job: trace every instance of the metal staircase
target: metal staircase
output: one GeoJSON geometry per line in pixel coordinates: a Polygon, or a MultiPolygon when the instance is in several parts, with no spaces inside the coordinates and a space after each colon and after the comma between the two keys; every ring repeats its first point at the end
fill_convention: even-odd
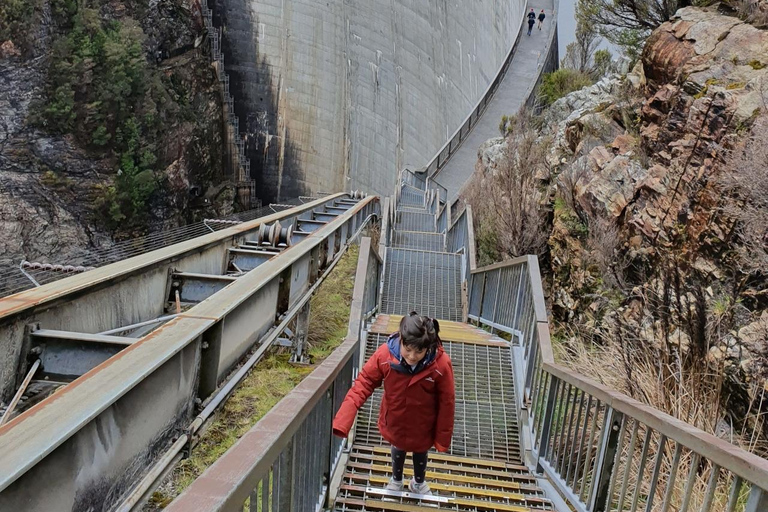
{"type": "MultiPolygon", "coordinates": [[[[281,512],[365,512],[412,512],[442,510],[469,512],[556,510],[560,512],[768,512],[768,461],[647,406],[555,362],[553,353],[537,257],[525,256],[477,268],[474,256],[474,234],[470,207],[451,220],[445,187],[403,171],[395,195],[382,201],[380,238],[377,248],[367,236],[361,239],[348,334],[339,347],[165,510],[169,512],[281,512]],[[389,450],[376,426],[382,391],[378,390],[358,414],[351,444],[330,435],[331,423],[364,360],[397,328],[401,316],[413,310],[440,319],[443,343],[453,362],[456,388],[455,433],[448,453],[430,453],[427,477],[433,496],[384,490],[392,471],[389,450]]],[[[413,476],[406,461],[405,480],[413,476]]]]}
{"type": "MultiPolygon", "coordinates": [[[[365,354],[366,360],[396,330],[401,316],[413,310],[440,319],[444,348],[452,358],[456,387],[456,414],[454,434],[449,454],[431,453],[427,476],[433,495],[425,496],[384,490],[392,471],[389,447],[382,439],[376,426],[383,390],[378,388],[358,415],[354,439],[334,507],[336,512],[359,511],[416,511],[427,510],[523,512],[533,510],[554,510],[551,503],[521,459],[511,350],[507,341],[463,322],[462,283],[462,254],[447,251],[446,230],[438,231],[441,226],[441,216],[446,214],[436,194],[423,182],[411,179],[411,183],[402,182],[398,200],[394,205],[389,243],[384,260],[381,313],[368,329],[365,354]]],[[[406,481],[413,474],[407,462],[405,473],[406,481]]]]}

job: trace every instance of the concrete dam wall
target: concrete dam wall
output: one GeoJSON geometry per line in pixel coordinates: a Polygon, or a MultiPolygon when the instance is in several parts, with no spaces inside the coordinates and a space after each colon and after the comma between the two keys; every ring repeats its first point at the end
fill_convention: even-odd
{"type": "Polygon", "coordinates": [[[308,193],[359,189],[370,193],[391,194],[399,170],[405,166],[417,168],[426,164],[469,113],[495,75],[522,26],[525,0],[214,0],[214,23],[222,29],[225,67],[229,77],[258,195],[266,201],[308,193]]]}

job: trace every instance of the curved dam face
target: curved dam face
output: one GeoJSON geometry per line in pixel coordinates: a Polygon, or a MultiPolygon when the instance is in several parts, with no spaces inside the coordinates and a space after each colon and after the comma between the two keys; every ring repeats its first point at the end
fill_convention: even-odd
{"type": "Polygon", "coordinates": [[[494,77],[522,26],[525,0],[215,0],[214,23],[222,29],[224,59],[238,115],[259,197],[267,202],[314,192],[360,189],[370,193],[391,194],[398,171],[405,166],[417,168],[425,165],[467,116],[494,77]]]}

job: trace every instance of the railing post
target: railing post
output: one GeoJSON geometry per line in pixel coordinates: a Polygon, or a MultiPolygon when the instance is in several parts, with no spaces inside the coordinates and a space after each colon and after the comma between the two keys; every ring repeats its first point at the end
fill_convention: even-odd
{"type": "MultiPolygon", "coordinates": [[[[531,343],[531,349],[528,354],[528,358],[526,366],[526,370],[524,386],[524,392],[526,391],[530,392],[534,372],[535,372],[537,356],[538,356],[538,343],[531,343]]],[[[525,401],[526,397],[524,394],[523,398],[525,401]]],[[[535,326],[538,327],[538,322],[535,326]]],[[[537,335],[538,340],[538,332],[537,335]]]]}
{"type": "Polygon", "coordinates": [[[605,422],[606,428],[602,435],[602,440],[595,469],[595,476],[591,494],[587,510],[591,512],[605,512],[608,508],[610,482],[614,469],[619,439],[624,415],[610,407],[606,411],[607,418],[605,422]]]}
{"type": "Polygon", "coordinates": [[[753,485],[751,489],[748,501],[746,505],[745,512],[763,512],[768,510],[768,492],[755,485],[753,485]]]}
{"type": "Polygon", "coordinates": [[[541,439],[538,452],[537,472],[542,474],[543,470],[540,461],[546,458],[549,448],[549,441],[555,405],[556,398],[560,383],[559,379],[551,374],[551,380],[547,396],[547,400],[545,412],[541,424],[541,439]]]}
{"type": "Polygon", "coordinates": [[[294,484],[293,473],[294,459],[293,440],[291,440],[283,450],[278,460],[278,489],[276,501],[277,506],[276,509],[277,512],[293,512],[293,500],[292,491],[294,484]]]}

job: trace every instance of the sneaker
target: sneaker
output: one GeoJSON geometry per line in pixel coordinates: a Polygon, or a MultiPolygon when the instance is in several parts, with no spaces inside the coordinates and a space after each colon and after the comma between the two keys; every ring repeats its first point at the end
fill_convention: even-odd
{"type": "Polygon", "coordinates": [[[386,486],[385,489],[389,491],[402,491],[404,486],[404,485],[402,480],[395,480],[394,478],[390,478],[389,482],[386,486]]]}
{"type": "Polygon", "coordinates": [[[425,495],[432,495],[431,491],[428,484],[426,482],[418,483],[412,478],[409,483],[409,489],[412,493],[416,494],[425,495]]]}

